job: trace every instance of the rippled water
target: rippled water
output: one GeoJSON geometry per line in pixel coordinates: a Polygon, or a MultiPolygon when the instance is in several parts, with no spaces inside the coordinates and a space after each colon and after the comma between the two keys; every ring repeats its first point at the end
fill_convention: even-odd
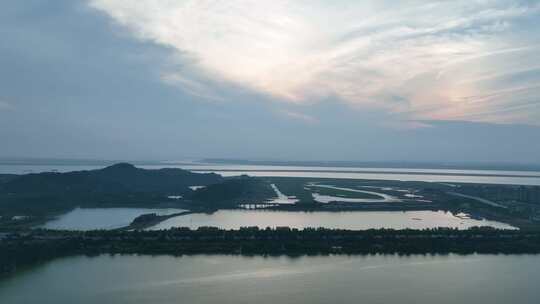
{"type": "Polygon", "coordinates": [[[448,304],[453,303],[498,304],[537,304],[540,297],[538,286],[540,279],[540,255],[425,255],[405,256],[385,255],[363,256],[325,256],[290,258],[286,257],[255,257],[212,255],[201,255],[177,257],[167,256],[113,256],[103,255],[96,257],[78,257],[62,258],[0,281],[0,300],[2,304],[124,303],[159,304],[172,303],[207,304],[220,303],[251,304],[300,303],[321,304],[334,303],[355,304],[359,303],[448,304]]]}

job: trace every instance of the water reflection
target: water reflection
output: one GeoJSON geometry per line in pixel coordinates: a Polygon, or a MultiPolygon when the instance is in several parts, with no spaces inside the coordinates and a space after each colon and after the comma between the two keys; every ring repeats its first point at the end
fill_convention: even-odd
{"type": "Polygon", "coordinates": [[[140,215],[150,213],[154,213],[162,215],[177,213],[185,210],[172,208],[166,209],[136,208],[77,208],[69,212],[60,216],[56,219],[45,224],[42,228],[55,229],[84,230],[101,229],[111,229],[123,227],[129,225],[133,219],[140,215]]]}
{"type": "Polygon", "coordinates": [[[203,255],[177,257],[167,256],[138,256],[134,255],[62,258],[0,282],[0,298],[5,304],[34,303],[54,304],[73,303],[188,303],[192,304],[203,303],[256,303],[263,304],[286,303],[310,303],[314,304],[333,303],[412,303],[425,304],[429,303],[522,304],[538,303],[537,283],[540,279],[540,255],[473,255],[461,256],[452,255],[417,255],[407,256],[385,255],[350,256],[279,257],[203,255]]]}
{"type": "Polygon", "coordinates": [[[410,229],[420,229],[440,227],[453,227],[461,229],[465,229],[475,226],[489,226],[504,229],[513,229],[511,225],[499,222],[459,217],[443,211],[409,211],[405,212],[387,211],[359,212],[289,212],[254,210],[220,210],[211,214],[192,214],[171,218],[149,229],[168,229],[172,227],[189,227],[194,229],[204,226],[213,226],[225,229],[237,229],[241,227],[256,226],[261,228],[286,226],[300,229],[310,227],[320,227],[340,229],[351,229],[356,230],[376,228],[410,229]]]}

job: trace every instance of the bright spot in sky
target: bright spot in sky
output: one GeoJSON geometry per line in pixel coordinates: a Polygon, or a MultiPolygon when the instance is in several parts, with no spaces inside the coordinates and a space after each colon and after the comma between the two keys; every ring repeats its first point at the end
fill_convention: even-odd
{"type": "Polygon", "coordinates": [[[373,108],[400,115],[407,119],[429,119],[535,123],[538,104],[536,97],[540,91],[540,65],[530,64],[539,61],[539,35],[532,35],[534,22],[538,25],[540,5],[517,1],[380,1],[212,1],[92,0],[91,5],[109,15],[118,23],[133,32],[138,38],[171,48],[181,61],[188,62],[196,73],[173,70],[164,71],[164,79],[202,96],[212,97],[211,81],[223,81],[263,93],[287,102],[309,104],[330,96],[357,108],[373,108]]]}

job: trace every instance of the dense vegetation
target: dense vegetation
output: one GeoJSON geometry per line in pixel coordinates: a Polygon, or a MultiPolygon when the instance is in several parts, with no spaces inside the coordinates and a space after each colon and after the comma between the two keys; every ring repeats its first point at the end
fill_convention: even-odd
{"type": "Polygon", "coordinates": [[[19,176],[16,175],[14,174],[0,174],[0,183],[4,183],[9,181],[19,176]]]}
{"type": "Polygon", "coordinates": [[[206,174],[194,173],[185,170],[170,168],[154,170],[141,169],[126,163],[121,163],[97,170],[77,171],[64,173],[50,172],[23,175],[11,179],[0,185],[0,189],[5,193],[10,193],[16,195],[24,194],[45,195],[56,195],[60,193],[74,194],[83,193],[110,193],[143,192],[178,193],[186,192],[186,188],[192,185],[206,185],[222,181],[221,176],[210,173],[206,174]]]}
{"type": "Polygon", "coordinates": [[[224,178],[216,174],[194,173],[179,169],[167,169],[149,170],[137,168],[129,164],[122,163],[98,170],[80,171],[64,173],[48,172],[36,174],[16,175],[0,175],[0,229],[17,229],[39,225],[57,215],[77,207],[143,207],[148,208],[171,207],[208,212],[223,208],[234,208],[243,203],[257,203],[267,201],[276,195],[268,182],[262,179],[247,176],[224,178]],[[189,186],[205,186],[193,191],[189,186]]]}
{"type": "Polygon", "coordinates": [[[445,228],[422,230],[398,230],[386,229],[357,231],[328,229],[323,228],[298,230],[285,227],[273,229],[260,229],[256,227],[243,228],[238,230],[223,230],[216,228],[207,227],[194,230],[180,228],[158,231],[91,231],[83,232],[36,230],[3,235],[0,241],[0,269],[4,272],[10,272],[27,265],[57,257],[81,254],[92,255],[106,253],[117,254],[186,254],[209,253],[232,254],[285,254],[289,255],[312,254],[370,254],[374,253],[397,254],[458,253],[462,254],[479,253],[540,253],[540,231],[525,231],[499,230],[488,228],[475,228],[467,230],[458,230],[445,228]]]}
{"type": "Polygon", "coordinates": [[[266,200],[275,196],[275,192],[271,188],[268,183],[261,179],[244,176],[240,176],[240,177],[228,179],[221,183],[213,184],[194,192],[189,198],[193,200],[209,206],[220,207],[234,207],[241,203],[252,203],[263,202],[266,200]]]}
{"type": "Polygon", "coordinates": [[[236,208],[241,204],[263,204],[276,195],[269,184],[275,184],[284,195],[296,197],[299,201],[293,205],[272,206],[273,209],[288,210],[364,211],[369,210],[446,210],[455,213],[464,212],[477,217],[505,221],[519,227],[539,226],[540,220],[540,187],[530,186],[455,184],[377,180],[354,180],[348,179],[273,177],[258,178],[245,176],[224,178],[216,174],[194,173],[179,169],[144,170],[129,164],[121,163],[103,169],[62,173],[51,172],[21,175],[0,175],[0,227],[19,228],[38,224],[57,214],[76,207],[175,207],[206,212],[226,208],[236,208]],[[313,183],[326,184],[344,188],[373,191],[396,197],[401,202],[339,202],[339,197],[356,198],[378,198],[378,196],[365,193],[309,186],[313,183]],[[337,197],[335,202],[325,204],[314,201],[312,191],[337,197]],[[451,191],[492,200],[504,208],[497,207],[478,200],[450,195],[451,191]],[[189,186],[207,186],[193,191],[189,186]],[[13,216],[29,216],[13,221],[13,216]],[[173,199],[168,196],[173,196],[180,199],[173,199]]]}
{"type": "Polygon", "coordinates": [[[241,202],[260,202],[276,196],[269,184],[261,179],[245,176],[225,179],[219,175],[211,173],[195,173],[180,169],[163,169],[153,170],[141,169],[129,164],[121,163],[98,170],[80,171],[64,173],[49,172],[34,174],[0,176],[0,211],[20,212],[24,214],[33,214],[49,211],[60,211],[77,206],[104,207],[130,206],[139,205],[149,207],[158,202],[181,203],[192,203],[194,208],[203,207],[214,209],[221,207],[232,207],[241,202]],[[167,196],[181,196],[182,200],[170,200],[167,196]],[[191,186],[206,186],[195,191],[189,188],[191,186]]]}

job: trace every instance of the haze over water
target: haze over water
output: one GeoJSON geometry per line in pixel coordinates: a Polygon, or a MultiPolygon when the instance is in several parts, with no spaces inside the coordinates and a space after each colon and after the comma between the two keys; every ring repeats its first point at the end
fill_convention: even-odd
{"type": "MultiPolygon", "coordinates": [[[[360,179],[442,182],[451,183],[475,183],[529,185],[540,185],[540,172],[534,171],[488,170],[477,170],[435,169],[401,168],[374,168],[297,166],[223,165],[216,164],[178,165],[165,163],[161,165],[139,165],[139,167],[148,169],[171,168],[178,168],[200,172],[214,172],[226,176],[235,176],[244,174],[252,176],[293,177],[360,179]]],[[[47,171],[67,172],[71,171],[101,169],[104,165],[12,165],[0,164],[0,174],[14,174],[37,173],[47,171]]]]}
{"type": "Polygon", "coordinates": [[[6,280],[0,281],[0,298],[3,304],[16,304],[39,303],[45,304],[98,303],[164,304],[169,303],[213,304],[224,303],[252,304],[299,303],[323,304],[332,303],[354,304],[361,303],[445,304],[464,303],[487,304],[524,304],[537,303],[539,296],[537,284],[540,279],[540,255],[424,255],[402,256],[391,255],[355,256],[280,257],[205,255],[175,257],[169,256],[113,256],[103,255],[96,257],[75,257],[63,258],[34,267],[6,280]]]}

